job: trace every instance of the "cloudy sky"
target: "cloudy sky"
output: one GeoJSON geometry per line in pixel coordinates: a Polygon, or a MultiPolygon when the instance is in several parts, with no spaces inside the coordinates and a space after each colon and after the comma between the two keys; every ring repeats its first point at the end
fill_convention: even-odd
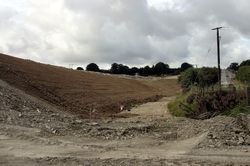
{"type": "Polygon", "coordinates": [[[97,63],[100,67],[105,68],[109,67],[111,63],[115,62],[133,66],[151,65],[160,61],[170,64],[171,67],[178,67],[183,61],[195,64],[209,66],[216,66],[216,33],[210,29],[219,26],[227,27],[221,31],[222,53],[222,63],[225,68],[232,61],[239,62],[250,58],[250,0],[7,0],[0,0],[0,52],[23,58],[51,64],[68,66],[70,64],[81,65],[85,65],[91,62],[97,63]]]}

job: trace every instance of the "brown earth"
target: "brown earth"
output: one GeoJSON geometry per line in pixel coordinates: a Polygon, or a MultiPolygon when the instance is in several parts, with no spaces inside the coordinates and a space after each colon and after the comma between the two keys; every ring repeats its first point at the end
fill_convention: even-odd
{"type": "Polygon", "coordinates": [[[123,76],[113,76],[94,73],[76,71],[15,58],[0,54],[0,165],[9,166],[25,166],[70,165],[74,166],[85,165],[120,165],[124,166],[139,165],[250,165],[250,115],[243,114],[236,117],[219,116],[208,120],[196,120],[185,118],[172,117],[167,110],[167,103],[172,100],[179,89],[176,78],[138,78],[123,76]],[[97,109],[99,114],[116,113],[116,116],[112,116],[93,119],[89,118],[82,118],[81,114],[89,110],[97,109]],[[157,99],[161,96],[169,96],[156,101],[134,106],[138,103],[157,99]],[[119,109],[122,104],[134,107],[129,111],[119,109]]]}
{"type": "Polygon", "coordinates": [[[167,110],[166,104],[174,98],[172,97],[164,98],[156,102],[151,102],[132,108],[130,112],[124,111],[118,114],[120,117],[113,118],[109,117],[101,119],[82,119],[75,115],[63,112],[44,102],[15,88],[0,80],[0,165],[9,166],[30,166],[65,165],[69,166],[92,165],[119,165],[124,166],[139,165],[143,166],[160,165],[250,165],[250,116],[244,115],[236,118],[221,116],[206,120],[196,120],[172,117],[167,110]]]}
{"type": "Polygon", "coordinates": [[[83,115],[83,117],[92,117],[97,114],[102,115],[108,115],[120,112],[121,105],[128,109],[136,104],[138,104],[150,101],[154,101],[164,96],[175,96],[180,89],[176,79],[172,78],[168,79],[163,78],[151,79],[139,79],[124,78],[117,76],[105,75],[97,73],[77,71],[70,69],[43,64],[27,60],[17,58],[2,54],[0,54],[0,78],[11,85],[16,87],[33,96],[35,96],[66,111],[83,115]]]}

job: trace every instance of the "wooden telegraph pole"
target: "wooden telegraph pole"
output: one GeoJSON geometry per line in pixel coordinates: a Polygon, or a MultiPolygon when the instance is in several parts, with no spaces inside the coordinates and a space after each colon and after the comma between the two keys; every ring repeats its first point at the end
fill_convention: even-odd
{"type": "Polygon", "coordinates": [[[218,63],[218,77],[220,91],[221,89],[221,75],[220,60],[220,29],[224,28],[222,27],[217,27],[211,30],[216,30],[217,32],[217,49],[218,63]]]}

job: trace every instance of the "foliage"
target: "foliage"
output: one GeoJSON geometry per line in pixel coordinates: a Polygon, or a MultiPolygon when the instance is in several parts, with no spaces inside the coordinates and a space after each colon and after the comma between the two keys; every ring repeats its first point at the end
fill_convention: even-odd
{"type": "Polygon", "coordinates": [[[242,113],[246,114],[250,114],[250,107],[247,107],[245,103],[243,102],[241,103],[234,108],[225,112],[224,115],[235,117],[239,114],[242,113]]]}
{"type": "Polygon", "coordinates": [[[163,62],[160,62],[155,65],[151,67],[149,66],[142,67],[138,69],[139,68],[134,67],[130,68],[129,67],[122,64],[113,63],[111,66],[110,72],[113,74],[119,74],[134,75],[138,73],[142,76],[156,75],[160,76],[159,75],[167,74],[169,70],[169,68],[168,64],[164,64],[163,62]]]}
{"type": "Polygon", "coordinates": [[[76,71],[77,70],[85,70],[81,67],[77,67],[76,71]]]}
{"type": "MultiPolygon", "coordinates": [[[[189,96],[189,93],[183,93],[185,94],[181,94],[176,97],[176,99],[168,104],[168,109],[171,114],[178,117],[183,117],[187,116],[187,112],[184,110],[180,108],[182,104],[182,106],[184,105],[188,105],[186,101],[187,101],[187,97],[189,96]]],[[[188,107],[193,107],[189,105],[188,107]]],[[[192,110],[194,109],[189,109],[192,110]]]]}
{"type": "Polygon", "coordinates": [[[162,62],[157,63],[155,66],[152,67],[153,73],[153,74],[157,75],[161,75],[166,74],[168,73],[169,65],[162,62]]]}
{"type": "Polygon", "coordinates": [[[181,72],[182,72],[190,68],[193,68],[193,65],[190,64],[185,62],[186,63],[182,63],[181,68],[181,72]]]}
{"type": "Polygon", "coordinates": [[[153,71],[151,70],[153,69],[148,66],[143,67],[145,68],[140,68],[138,73],[142,76],[147,76],[152,75],[153,71]]]}
{"type": "Polygon", "coordinates": [[[110,70],[112,74],[119,74],[119,64],[115,63],[114,62],[111,66],[111,69],[110,70]]]}
{"type": "Polygon", "coordinates": [[[110,75],[110,70],[100,69],[100,71],[98,72],[105,73],[109,73],[110,75]]]}
{"type": "Polygon", "coordinates": [[[137,75],[135,74],[139,73],[139,69],[136,67],[132,67],[130,70],[130,75],[137,75]]]}
{"type": "Polygon", "coordinates": [[[191,68],[187,69],[184,73],[183,71],[178,79],[180,83],[182,88],[185,89],[189,89],[191,86],[192,85],[196,83],[197,82],[198,70],[193,68],[191,68]]]}
{"type": "Polygon", "coordinates": [[[204,67],[200,69],[199,69],[197,77],[197,81],[198,81],[197,83],[199,87],[204,88],[204,87],[208,87],[217,83],[218,81],[218,76],[217,69],[215,68],[204,67]]]}
{"type": "Polygon", "coordinates": [[[240,67],[237,73],[236,78],[240,81],[246,83],[244,82],[250,83],[250,66],[243,66],[241,67],[240,67]]]}
{"type": "Polygon", "coordinates": [[[97,72],[100,71],[100,70],[97,64],[93,63],[91,63],[87,65],[86,70],[89,71],[93,71],[97,72]]]}
{"type": "Polygon", "coordinates": [[[200,88],[202,89],[208,87],[217,83],[218,81],[217,70],[216,68],[211,68],[205,67],[198,69],[190,68],[180,74],[179,81],[183,89],[186,90],[190,89],[192,85],[196,85],[200,88]]]}
{"type": "Polygon", "coordinates": [[[168,71],[168,75],[180,75],[181,71],[180,68],[169,68],[168,71]]]}
{"type": "Polygon", "coordinates": [[[130,70],[129,67],[122,64],[113,63],[111,66],[111,69],[110,70],[112,74],[130,74],[130,70]]]}
{"type": "Polygon", "coordinates": [[[87,66],[86,70],[90,71],[94,71],[103,73],[120,74],[130,75],[134,75],[138,74],[142,76],[159,76],[167,74],[170,75],[176,75],[180,74],[180,68],[169,68],[169,65],[162,62],[160,62],[150,67],[151,66],[147,66],[139,68],[135,67],[131,67],[131,68],[127,66],[122,64],[114,63],[112,64],[110,69],[109,70],[99,69],[99,68],[96,64],[92,63],[87,66]]]}
{"type": "Polygon", "coordinates": [[[199,119],[204,119],[213,117],[217,115],[222,114],[229,110],[233,109],[239,105],[244,100],[245,96],[246,95],[242,92],[230,91],[213,91],[205,94],[201,93],[190,93],[192,92],[185,93],[177,97],[177,99],[169,104],[168,106],[169,110],[173,115],[178,116],[185,116],[190,118],[199,119]]]}
{"type": "Polygon", "coordinates": [[[188,113],[188,116],[194,118],[199,118],[201,119],[206,118],[210,118],[220,114],[229,109],[233,109],[236,106],[241,102],[243,101],[244,97],[245,97],[243,92],[229,91],[216,91],[212,92],[209,92],[204,95],[200,93],[189,96],[190,97],[194,99],[192,100],[187,101],[188,104],[192,104],[196,103],[197,105],[197,110],[192,112],[188,113]]]}
{"type": "Polygon", "coordinates": [[[250,59],[243,61],[240,65],[240,67],[246,66],[250,66],[250,59]]]}
{"type": "Polygon", "coordinates": [[[238,71],[239,67],[239,64],[235,62],[233,63],[231,63],[229,67],[227,69],[235,71],[238,71]]]}

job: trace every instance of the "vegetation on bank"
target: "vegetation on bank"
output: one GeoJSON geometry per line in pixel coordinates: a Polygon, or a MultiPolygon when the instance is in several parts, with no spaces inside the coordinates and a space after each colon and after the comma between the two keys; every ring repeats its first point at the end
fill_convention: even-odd
{"type": "MultiPolygon", "coordinates": [[[[179,81],[183,90],[183,91],[174,101],[169,103],[168,106],[169,111],[175,116],[180,116],[192,118],[197,119],[205,119],[213,117],[217,115],[222,115],[235,116],[241,113],[250,113],[250,107],[247,106],[246,99],[246,94],[244,89],[229,88],[221,90],[218,87],[218,82],[217,69],[204,67],[199,69],[190,68],[180,74],[179,81]]],[[[241,63],[240,65],[233,63],[228,67],[232,69],[237,69],[236,74],[237,83],[243,85],[240,87],[245,87],[246,83],[250,83],[250,59],[241,63]]]]}
{"type": "Polygon", "coordinates": [[[235,115],[242,112],[246,112],[245,113],[250,111],[246,106],[244,99],[245,99],[245,95],[244,91],[229,91],[221,90],[223,91],[216,90],[214,91],[209,91],[205,93],[203,93],[195,91],[190,91],[185,93],[178,96],[175,101],[171,102],[168,106],[169,110],[173,115],[187,117],[197,119],[205,119],[213,117],[221,114],[230,115],[235,115]]]}
{"type": "MultiPolygon", "coordinates": [[[[86,68],[86,71],[91,71],[103,73],[117,74],[132,75],[148,76],[152,76],[171,75],[178,75],[182,72],[188,69],[193,67],[191,64],[187,63],[186,62],[181,65],[181,67],[177,68],[170,68],[168,64],[161,62],[159,62],[152,66],[148,66],[137,68],[139,67],[131,67],[131,68],[127,66],[122,64],[114,63],[112,64],[110,69],[107,70],[99,69],[99,67],[97,64],[93,63],[88,64],[86,68]]],[[[82,69],[82,67],[77,67],[77,70],[82,69]]]]}
{"type": "Polygon", "coordinates": [[[236,75],[237,80],[238,80],[246,84],[250,83],[250,66],[244,66],[240,67],[236,75]]]}

